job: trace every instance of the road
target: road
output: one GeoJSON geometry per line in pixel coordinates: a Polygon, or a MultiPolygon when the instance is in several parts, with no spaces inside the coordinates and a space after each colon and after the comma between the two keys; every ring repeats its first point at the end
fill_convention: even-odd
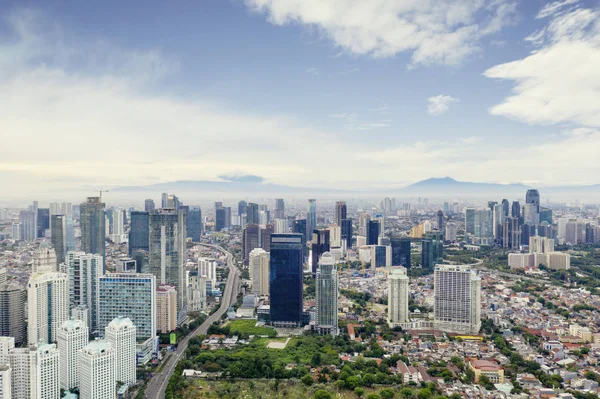
{"type": "Polygon", "coordinates": [[[236,300],[239,290],[239,272],[235,265],[232,254],[221,247],[216,245],[203,244],[197,243],[200,245],[215,248],[226,254],[229,272],[219,309],[214,313],[208,317],[204,323],[198,327],[179,342],[176,353],[167,359],[166,363],[163,367],[162,372],[155,374],[146,387],[146,398],[153,399],[165,399],[165,390],[177,364],[187,348],[189,339],[194,336],[206,334],[209,327],[214,321],[220,320],[221,316],[226,313],[229,308],[236,300]]]}

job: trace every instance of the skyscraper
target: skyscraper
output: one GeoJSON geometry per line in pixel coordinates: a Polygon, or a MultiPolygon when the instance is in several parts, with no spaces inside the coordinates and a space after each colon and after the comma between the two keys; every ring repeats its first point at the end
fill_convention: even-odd
{"type": "Polygon", "coordinates": [[[518,217],[511,217],[506,218],[504,222],[503,235],[503,244],[504,248],[519,249],[521,242],[520,235],[521,233],[519,225],[519,221],[518,217]]]}
{"type": "Polygon", "coordinates": [[[37,238],[41,238],[45,237],[45,234],[48,229],[50,229],[50,217],[49,208],[38,208],[37,213],[37,238]]]}
{"type": "Polygon", "coordinates": [[[80,399],[110,399],[115,398],[115,394],[117,377],[119,371],[116,365],[115,358],[117,354],[117,350],[108,342],[104,340],[96,340],[88,344],[78,352],[78,367],[80,371],[80,399]]]}
{"type": "Polygon", "coordinates": [[[147,213],[148,212],[155,210],[155,205],[154,200],[150,199],[146,199],[145,201],[145,205],[144,209],[147,213]]]}
{"type": "Polygon", "coordinates": [[[250,253],[253,250],[260,247],[260,227],[256,224],[247,224],[243,231],[242,241],[243,257],[243,261],[244,265],[248,265],[250,253]]]}
{"type": "Polygon", "coordinates": [[[249,203],[247,204],[246,213],[246,223],[249,224],[258,224],[260,223],[259,214],[259,209],[258,204],[254,203],[249,203]]]}
{"type": "Polygon", "coordinates": [[[198,206],[190,206],[187,215],[187,237],[192,239],[193,242],[199,242],[202,234],[202,217],[201,208],[198,206]]]}
{"type": "Polygon", "coordinates": [[[12,370],[8,364],[0,364],[0,396],[4,399],[12,399],[12,370]]]}
{"type": "Polygon", "coordinates": [[[317,224],[316,219],[316,199],[309,199],[307,206],[307,216],[306,233],[305,231],[306,237],[306,242],[310,241],[312,237],[312,233],[316,228],[317,224]]]}
{"type": "Polygon", "coordinates": [[[108,324],[105,330],[105,338],[112,346],[115,350],[115,379],[129,385],[136,384],[136,340],[139,341],[136,325],[128,317],[117,317],[108,324]]]}
{"type": "Polygon", "coordinates": [[[311,243],[312,241],[312,245],[311,264],[312,273],[316,275],[318,263],[321,256],[325,253],[331,251],[330,244],[330,231],[327,229],[316,229],[313,231],[311,243]]]}
{"type": "Polygon", "coordinates": [[[156,322],[157,330],[160,334],[169,333],[177,328],[177,293],[174,287],[169,285],[161,285],[157,287],[156,296],[156,316],[157,318],[156,322]]]}
{"type": "Polygon", "coordinates": [[[32,241],[36,239],[37,233],[37,226],[36,222],[37,214],[37,210],[27,209],[29,210],[21,210],[20,213],[19,221],[21,225],[21,240],[28,241],[32,241]]]}
{"type": "Polygon", "coordinates": [[[243,226],[245,225],[245,217],[247,213],[247,207],[248,205],[246,201],[242,200],[238,202],[238,215],[240,218],[240,225],[243,226]]]}
{"type": "Polygon", "coordinates": [[[186,304],[185,279],[184,267],[186,260],[186,214],[172,209],[156,210],[150,214],[149,221],[149,247],[148,272],[156,276],[157,281],[160,285],[165,284],[175,286],[178,294],[178,311],[184,309],[186,304]]]}
{"type": "Polygon", "coordinates": [[[44,242],[34,251],[33,256],[32,269],[32,273],[58,271],[57,256],[54,249],[44,242]]]}
{"type": "Polygon", "coordinates": [[[80,205],[80,217],[81,239],[81,248],[83,252],[88,253],[98,254],[105,257],[105,236],[106,232],[104,210],[105,206],[100,197],[88,197],[86,202],[80,205]]]}
{"type": "Polygon", "coordinates": [[[118,273],[111,273],[99,278],[98,330],[101,334],[113,319],[121,317],[129,318],[137,329],[137,339],[138,343],[154,338],[156,334],[156,284],[155,276],[148,274],[118,273]]]}
{"type": "Polygon", "coordinates": [[[455,242],[457,239],[457,227],[456,223],[452,222],[450,222],[446,224],[445,232],[445,236],[444,239],[448,241],[455,242]]]}
{"type": "Polygon", "coordinates": [[[391,239],[392,255],[392,266],[403,266],[407,269],[411,267],[411,243],[410,238],[400,238],[396,237],[391,239]]]}
{"type": "Polygon", "coordinates": [[[149,211],[133,211],[130,215],[130,225],[128,249],[129,249],[129,255],[132,255],[136,251],[140,250],[145,251],[149,251],[149,211]]]}
{"type": "MultiPolygon", "coordinates": [[[[26,295],[25,288],[13,281],[0,283],[0,336],[6,336],[14,338],[16,345],[20,345],[24,343],[26,339],[25,322],[25,307],[26,295]]],[[[29,306],[33,305],[31,302],[29,306]]]]}
{"type": "Polygon", "coordinates": [[[475,217],[476,209],[474,208],[466,208],[465,211],[465,233],[468,234],[475,234],[475,217]]]}
{"type": "Polygon", "coordinates": [[[70,303],[71,307],[76,307],[81,305],[86,306],[90,314],[89,326],[92,333],[98,332],[98,289],[99,279],[102,275],[102,268],[103,260],[101,256],[96,254],[87,254],[82,252],[71,251],[67,253],[66,266],[66,270],[69,277],[69,283],[70,303]]]}
{"type": "Polygon", "coordinates": [[[67,320],[59,328],[57,334],[58,347],[59,351],[60,375],[60,388],[65,390],[80,387],[79,381],[78,356],[78,352],[89,343],[89,330],[85,322],[81,320],[67,320]]]}
{"type": "Polygon", "coordinates": [[[528,189],[526,193],[526,204],[532,204],[535,206],[535,210],[539,215],[540,209],[540,195],[538,190],[536,189],[528,189]]]}
{"type": "Polygon", "coordinates": [[[474,224],[475,229],[474,234],[474,243],[480,245],[488,245],[492,244],[493,238],[493,218],[492,211],[488,209],[480,209],[475,211],[474,224]]]}
{"type": "Polygon", "coordinates": [[[434,248],[434,244],[432,239],[427,238],[422,240],[422,268],[425,269],[432,270],[435,263],[434,248]]]}
{"type": "Polygon", "coordinates": [[[285,217],[285,209],[284,200],[280,198],[279,197],[276,201],[275,218],[278,219],[284,219],[285,217]]]}
{"type": "Polygon", "coordinates": [[[341,227],[343,220],[347,219],[347,206],[345,201],[337,201],[336,204],[336,210],[334,223],[341,227]]]}
{"type": "Polygon", "coordinates": [[[69,284],[67,274],[56,272],[41,273],[33,274],[29,280],[27,293],[28,301],[28,340],[30,344],[45,343],[51,343],[57,341],[57,330],[69,317],[69,284]]]}
{"type": "Polygon", "coordinates": [[[59,353],[55,344],[33,344],[26,348],[17,348],[12,350],[9,355],[13,378],[12,394],[13,398],[34,399],[53,399],[60,398],[59,369],[59,353]]]}
{"type": "Polygon", "coordinates": [[[64,215],[52,215],[51,220],[51,243],[54,249],[56,256],[58,266],[65,261],[65,255],[67,250],[66,245],[66,234],[67,226],[66,221],[67,217],[64,215]]]}
{"type": "Polygon", "coordinates": [[[504,220],[505,218],[510,216],[510,211],[511,211],[509,202],[507,199],[503,199],[501,203],[503,219],[504,220]]]}
{"type": "Polygon", "coordinates": [[[270,318],[272,323],[277,326],[299,327],[302,323],[303,305],[303,267],[302,269],[303,261],[302,234],[272,234],[271,239],[270,268],[270,276],[269,280],[271,308],[270,309],[270,318]]]}
{"type": "Polygon", "coordinates": [[[513,201],[511,207],[511,216],[520,219],[521,217],[521,206],[519,202],[517,201],[513,201]]]}
{"type": "Polygon", "coordinates": [[[387,281],[388,283],[388,323],[391,325],[397,325],[409,322],[409,279],[404,268],[399,268],[391,271],[388,275],[387,281]]]}
{"type": "Polygon", "coordinates": [[[481,327],[481,280],[469,266],[451,265],[436,265],[434,273],[434,327],[442,331],[460,333],[477,334],[481,327]]]}
{"type": "Polygon", "coordinates": [[[352,247],[352,243],[353,229],[352,219],[342,219],[341,224],[341,236],[342,240],[345,240],[347,248],[351,248],[352,247]]]}
{"type": "Polygon", "coordinates": [[[274,232],[274,228],[273,224],[268,224],[266,225],[260,229],[260,247],[266,251],[266,252],[270,252],[270,237],[274,232]]]}
{"type": "Polygon", "coordinates": [[[169,193],[162,193],[161,198],[161,208],[167,208],[168,194],[169,193]]]}
{"type": "Polygon", "coordinates": [[[331,253],[325,251],[320,258],[316,274],[316,300],[317,304],[316,309],[316,329],[321,334],[329,334],[335,336],[339,335],[338,322],[338,275],[334,257],[331,253]]]}
{"type": "Polygon", "coordinates": [[[215,209],[215,225],[214,229],[217,233],[221,231],[225,228],[226,224],[226,209],[222,206],[215,209]]]}
{"type": "Polygon", "coordinates": [[[380,233],[380,222],[377,220],[369,220],[367,226],[367,245],[376,245],[378,244],[378,240],[380,233]]]}
{"type": "Polygon", "coordinates": [[[255,248],[250,252],[249,261],[250,276],[252,280],[252,293],[258,296],[264,296],[269,295],[269,278],[270,254],[261,248],[255,248]]]}
{"type": "Polygon", "coordinates": [[[436,213],[437,230],[444,232],[444,214],[442,210],[438,210],[437,215],[436,213]]]}

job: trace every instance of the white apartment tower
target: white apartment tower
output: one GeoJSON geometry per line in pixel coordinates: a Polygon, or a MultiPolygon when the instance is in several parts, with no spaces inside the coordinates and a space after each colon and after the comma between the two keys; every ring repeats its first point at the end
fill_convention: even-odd
{"type": "Polygon", "coordinates": [[[33,274],[28,283],[28,344],[49,343],[57,342],[57,330],[69,317],[69,294],[68,277],[66,274],[57,272],[48,272],[44,273],[33,274]]]}
{"type": "Polygon", "coordinates": [[[254,248],[249,255],[249,261],[250,275],[252,279],[252,293],[258,296],[269,296],[269,274],[270,254],[261,248],[254,248]]]}
{"type": "Polygon", "coordinates": [[[83,347],[78,353],[78,363],[80,383],[80,399],[115,399],[115,394],[118,370],[115,363],[116,351],[109,342],[102,340],[96,340],[83,347]]]}
{"type": "Polygon", "coordinates": [[[453,265],[436,265],[434,272],[434,328],[442,331],[460,333],[477,334],[481,327],[481,279],[469,266],[453,265]]]}
{"type": "Polygon", "coordinates": [[[66,320],[59,329],[57,334],[58,338],[58,343],[60,363],[60,387],[65,390],[69,390],[80,386],[79,382],[78,361],[78,352],[89,343],[89,330],[85,322],[81,320],[66,320]]]}
{"type": "Polygon", "coordinates": [[[176,329],[177,325],[177,292],[174,286],[167,285],[161,285],[157,287],[156,296],[156,328],[159,333],[168,333],[176,329]]]}
{"type": "Polygon", "coordinates": [[[55,344],[43,344],[39,345],[31,345],[26,348],[17,348],[11,351],[9,355],[12,378],[12,397],[22,399],[55,399],[60,397],[59,376],[59,354],[55,344]]]}
{"type": "Polygon", "coordinates": [[[316,325],[317,331],[322,334],[329,334],[335,336],[339,335],[338,322],[338,275],[334,257],[331,253],[325,251],[322,255],[318,264],[316,276],[316,300],[317,298],[316,325]]]}
{"type": "Polygon", "coordinates": [[[393,326],[397,325],[401,325],[409,322],[409,277],[407,276],[405,268],[399,268],[391,271],[388,275],[387,281],[388,283],[388,323],[393,326]]]}
{"type": "Polygon", "coordinates": [[[15,347],[15,338],[13,337],[0,337],[0,365],[5,364],[9,364],[9,354],[15,347]]]}
{"type": "Polygon", "coordinates": [[[33,252],[33,256],[32,273],[52,272],[57,271],[57,257],[54,249],[47,245],[43,244],[33,252]]]}
{"type": "Polygon", "coordinates": [[[8,364],[0,364],[0,398],[7,399],[12,399],[12,370],[8,364]]]}
{"type": "Polygon", "coordinates": [[[98,328],[98,311],[99,279],[102,275],[103,265],[103,256],[96,254],[90,254],[79,251],[69,251],[66,257],[67,271],[69,278],[70,306],[75,307],[85,305],[89,311],[89,328],[92,333],[96,332],[98,328]]]}
{"type": "Polygon", "coordinates": [[[130,385],[136,384],[136,328],[129,318],[116,318],[108,324],[105,330],[105,338],[112,346],[116,350],[115,363],[115,380],[130,385]]]}

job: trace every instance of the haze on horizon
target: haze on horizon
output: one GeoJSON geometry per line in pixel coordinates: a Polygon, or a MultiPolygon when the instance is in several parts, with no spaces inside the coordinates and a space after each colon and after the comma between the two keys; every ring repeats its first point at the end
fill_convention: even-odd
{"type": "Polygon", "coordinates": [[[112,0],[96,4],[10,0],[2,3],[0,25],[0,183],[7,198],[51,193],[92,192],[100,188],[147,185],[177,181],[218,181],[221,176],[257,175],[270,184],[340,190],[397,189],[427,178],[449,176],[459,181],[554,186],[598,184],[600,136],[600,6],[594,1],[561,0],[557,2],[502,0],[493,3],[465,0],[440,0],[434,9],[409,0],[349,1],[343,7],[335,0],[263,0],[209,1],[193,4],[148,1],[144,9],[112,0]]]}

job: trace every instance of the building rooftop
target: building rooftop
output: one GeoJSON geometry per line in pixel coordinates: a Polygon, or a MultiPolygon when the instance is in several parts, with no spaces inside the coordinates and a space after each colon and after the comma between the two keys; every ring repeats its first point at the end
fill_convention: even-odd
{"type": "Polygon", "coordinates": [[[134,327],[133,323],[132,322],[129,318],[123,317],[117,317],[110,322],[108,326],[117,329],[130,328],[134,327]]]}
{"type": "Polygon", "coordinates": [[[484,371],[498,371],[502,368],[500,366],[493,362],[485,360],[474,360],[469,363],[473,366],[471,367],[484,371]]]}
{"type": "Polygon", "coordinates": [[[75,319],[71,319],[64,322],[61,327],[62,330],[71,331],[77,330],[86,327],[86,323],[84,321],[75,319]]]}
{"type": "Polygon", "coordinates": [[[112,346],[108,341],[102,340],[96,340],[91,342],[81,350],[91,354],[98,353],[102,353],[106,351],[107,350],[112,348],[112,346]]]}

